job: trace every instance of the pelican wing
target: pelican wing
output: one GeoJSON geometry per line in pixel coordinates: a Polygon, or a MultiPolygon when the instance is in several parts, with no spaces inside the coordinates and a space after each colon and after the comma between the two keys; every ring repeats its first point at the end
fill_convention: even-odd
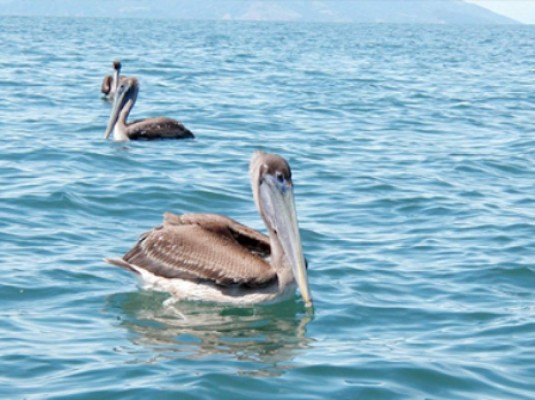
{"type": "Polygon", "coordinates": [[[264,259],[268,258],[271,254],[270,240],[269,237],[230,218],[221,215],[209,214],[187,214],[177,215],[170,213],[164,213],[164,226],[179,225],[197,225],[219,235],[226,236],[230,236],[235,240],[244,248],[250,252],[264,259]]]}
{"type": "Polygon", "coordinates": [[[101,92],[106,95],[110,93],[111,88],[113,79],[112,76],[108,75],[106,76],[105,76],[102,82],[101,88],[101,92]]]}
{"type": "Polygon", "coordinates": [[[148,118],[134,121],[128,124],[127,132],[130,140],[136,140],[167,139],[194,138],[193,133],[181,123],[173,119],[164,117],[155,117],[153,118],[148,118]]]}
{"type": "Polygon", "coordinates": [[[145,269],[158,276],[169,278],[178,278],[199,281],[210,281],[220,285],[240,284],[254,287],[266,284],[276,278],[276,273],[261,256],[269,254],[269,242],[267,237],[228,218],[216,215],[202,214],[189,214],[181,215],[165,214],[164,224],[142,235],[136,245],[123,258],[126,267],[133,265],[145,269]]]}

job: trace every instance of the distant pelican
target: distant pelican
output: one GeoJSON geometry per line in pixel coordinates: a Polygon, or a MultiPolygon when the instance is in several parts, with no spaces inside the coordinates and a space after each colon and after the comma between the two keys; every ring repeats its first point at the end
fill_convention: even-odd
{"type": "Polygon", "coordinates": [[[173,119],[165,117],[154,117],[142,119],[127,123],[126,121],[135,103],[138,94],[139,88],[138,80],[133,77],[128,77],[121,80],[116,93],[115,98],[105,134],[106,140],[112,132],[115,141],[141,140],[168,139],[177,139],[192,138],[195,136],[183,124],[173,119]]]}
{"type": "Polygon", "coordinates": [[[109,263],[138,273],[148,287],[169,292],[178,300],[208,301],[236,304],[251,304],[275,301],[292,293],[297,283],[306,306],[313,306],[308,284],[306,263],[303,255],[295,208],[290,166],[284,159],[276,155],[256,151],[250,163],[251,185],[256,206],[268,230],[268,237],[227,217],[213,214],[191,214],[177,215],[165,213],[163,224],[141,235],[136,245],[121,258],[105,259],[109,263]]]}
{"type": "Polygon", "coordinates": [[[113,75],[108,75],[104,77],[101,87],[101,91],[105,96],[109,100],[113,100],[118,86],[120,82],[125,77],[120,77],[121,63],[119,60],[114,60],[113,63],[114,72],[113,75]]]}

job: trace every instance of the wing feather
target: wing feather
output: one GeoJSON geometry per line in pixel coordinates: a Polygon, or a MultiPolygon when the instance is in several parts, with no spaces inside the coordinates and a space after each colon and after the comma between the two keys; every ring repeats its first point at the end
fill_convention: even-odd
{"type": "Polygon", "coordinates": [[[194,138],[194,136],[190,130],[186,128],[183,124],[173,119],[164,117],[154,117],[134,121],[128,124],[128,135],[131,140],[140,140],[169,139],[194,138]]]}
{"type": "Polygon", "coordinates": [[[221,235],[230,235],[242,246],[262,258],[268,258],[271,254],[271,250],[269,237],[230,218],[221,215],[207,214],[202,213],[177,215],[170,213],[164,213],[164,226],[175,225],[189,225],[193,224],[201,226],[205,229],[221,235]]]}
{"type": "Polygon", "coordinates": [[[163,225],[143,234],[135,246],[123,258],[125,262],[147,270],[156,275],[168,278],[178,278],[199,281],[211,281],[219,285],[231,285],[236,284],[252,286],[261,286],[276,279],[276,273],[264,259],[260,253],[269,253],[269,241],[265,236],[226,217],[206,214],[190,214],[180,215],[166,214],[163,225]],[[250,249],[263,249],[259,252],[250,249]],[[245,241],[249,245],[242,245],[245,241]]]}
{"type": "Polygon", "coordinates": [[[110,93],[112,81],[112,76],[108,75],[104,77],[101,86],[101,92],[106,95],[110,93]]]}

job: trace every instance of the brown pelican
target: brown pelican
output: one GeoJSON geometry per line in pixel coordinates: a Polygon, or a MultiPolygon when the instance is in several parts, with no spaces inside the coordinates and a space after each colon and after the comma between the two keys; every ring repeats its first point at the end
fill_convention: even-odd
{"type": "Polygon", "coordinates": [[[159,139],[175,139],[192,138],[195,136],[184,125],[174,119],[163,117],[154,117],[137,120],[129,123],[126,122],[127,118],[135,103],[139,89],[139,84],[137,79],[133,77],[128,77],[121,80],[117,90],[105,134],[105,139],[107,139],[113,130],[114,140],[119,141],[137,140],[142,139],[148,140],[159,139]]]}
{"type": "Polygon", "coordinates": [[[307,307],[312,305],[307,276],[306,263],[303,255],[293,195],[293,186],[289,164],[280,156],[256,151],[250,163],[251,185],[256,206],[268,230],[268,237],[225,216],[210,214],[189,214],[177,215],[165,213],[163,224],[141,235],[135,246],[121,258],[105,259],[109,263],[130,270],[138,274],[147,287],[170,292],[175,299],[219,302],[237,304],[249,304],[275,301],[294,292],[296,282],[307,307]]]}
{"type": "Polygon", "coordinates": [[[104,77],[101,87],[101,91],[105,96],[109,100],[113,100],[118,86],[120,81],[125,77],[120,77],[121,63],[119,60],[114,60],[113,63],[114,72],[113,75],[108,75],[104,77]]]}

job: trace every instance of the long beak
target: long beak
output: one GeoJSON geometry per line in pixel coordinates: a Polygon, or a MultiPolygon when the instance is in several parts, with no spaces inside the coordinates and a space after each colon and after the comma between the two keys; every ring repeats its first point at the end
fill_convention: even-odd
{"type": "Polygon", "coordinates": [[[121,106],[124,95],[118,95],[120,94],[116,91],[111,113],[109,118],[104,137],[104,139],[108,139],[118,119],[121,108],[121,106]]]}
{"type": "Polygon", "coordinates": [[[114,87],[113,89],[116,94],[119,84],[120,69],[115,69],[114,72],[114,76],[113,83],[114,87]]]}
{"type": "Polygon", "coordinates": [[[272,176],[267,176],[268,184],[266,186],[267,192],[261,193],[262,197],[267,200],[267,204],[266,211],[271,214],[271,218],[273,222],[284,251],[291,265],[293,274],[301,293],[306,306],[311,308],[312,304],[312,299],[309,287],[306,266],[302,248],[297,218],[293,193],[293,188],[287,184],[281,188],[279,183],[272,176]],[[269,196],[269,200],[265,198],[269,196]]]}

